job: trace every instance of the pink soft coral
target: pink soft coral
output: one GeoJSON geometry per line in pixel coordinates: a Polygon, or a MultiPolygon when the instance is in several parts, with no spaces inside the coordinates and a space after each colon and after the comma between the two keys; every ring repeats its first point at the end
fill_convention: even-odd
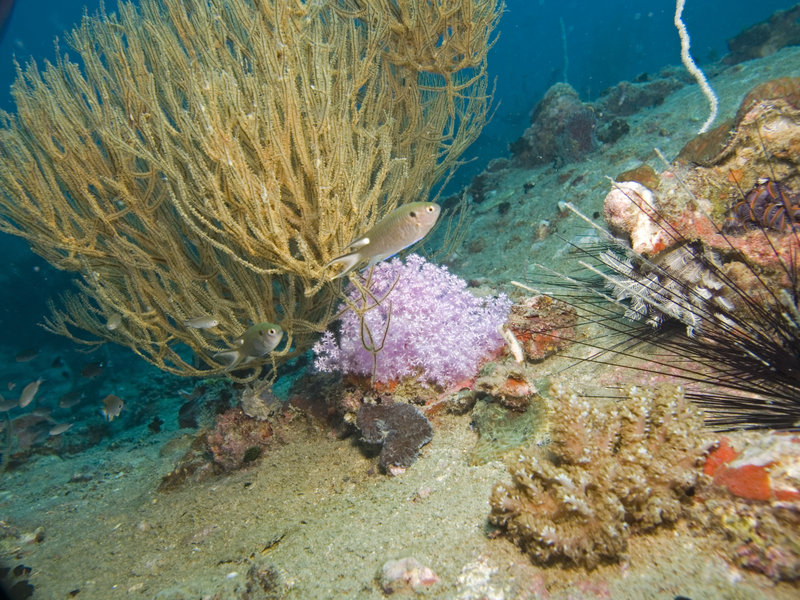
{"type": "MultiPolygon", "coordinates": [[[[496,298],[475,296],[467,290],[465,281],[449,272],[447,268],[429,263],[424,258],[412,254],[403,262],[398,259],[376,265],[369,290],[379,300],[386,296],[379,306],[366,312],[364,319],[377,344],[386,328],[387,316],[391,307],[389,327],[383,347],[377,355],[375,381],[384,383],[414,375],[421,381],[447,386],[475,375],[482,360],[502,346],[503,341],[497,330],[507,319],[512,302],[503,294],[496,298]]],[[[340,371],[344,374],[371,375],[373,363],[372,355],[362,345],[360,319],[352,310],[347,310],[341,320],[338,337],[328,330],[313,348],[316,358],[315,365],[318,370],[326,372],[340,371]]],[[[347,291],[349,299],[359,307],[363,302],[359,293],[351,284],[347,291]]]]}

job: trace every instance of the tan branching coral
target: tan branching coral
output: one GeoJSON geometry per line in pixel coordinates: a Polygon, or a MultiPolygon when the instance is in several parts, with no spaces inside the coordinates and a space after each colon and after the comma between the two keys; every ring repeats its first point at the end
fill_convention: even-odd
{"type": "Polygon", "coordinates": [[[545,447],[534,447],[515,456],[508,466],[513,479],[511,484],[499,483],[492,492],[490,521],[504,529],[506,534],[536,561],[542,563],[561,561],[593,568],[602,560],[616,560],[626,549],[629,536],[678,519],[700,476],[698,466],[708,445],[702,434],[703,419],[699,411],[685,398],[681,389],[674,386],[653,389],[631,386],[626,399],[616,400],[583,399],[559,384],[551,389],[551,443],[545,447]]]}
{"type": "Polygon", "coordinates": [[[183,374],[207,373],[225,368],[213,358],[254,322],[278,322],[289,335],[279,354],[306,349],[314,332],[325,328],[338,290],[323,267],[358,235],[399,204],[425,198],[482,129],[490,103],[486,82],[486,56],[502,5],[502,0],[393,1],[389,0],[143,0],[138,6],[121,3],[117,13],[86,17],[68,38],[82,65],[63,57],[40,70],[34,63],[19,71],[13,90],[18,113],[2,115],[0,131],[0,230],[24,237],[35,251],[57,267],[80,273],[79,289],[47,322],[52,331],[75,337],[77,328],[90,333],[88,341],[108,340],[127,345],[162,369],[183,374]],[[185,320],[212,316],[220,323],[216,329],[190,328],[185,320]],[[208,367],[195,367],[181,347],[189,347],[208,367]]]}

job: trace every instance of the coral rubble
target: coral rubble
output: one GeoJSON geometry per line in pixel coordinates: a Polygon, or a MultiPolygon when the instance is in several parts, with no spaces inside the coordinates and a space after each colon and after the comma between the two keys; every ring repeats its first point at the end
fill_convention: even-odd
{"type": "Polygon", "coordinates": [[[257,380],[249,384],[246,384],[242,391],[240,400],[242,410],[247,416],[260,421],[265,421],[276,415],[283,408],[281,400],[276,397],[272,389],[271,381],[257,380]]]}
{"type": "Polygon", "coordinates": [[[506,408],[513,411],[524,412],[536,395],[536,390],[531,380],[531,374],[528,368],[518,365],[509,366],[505,363],[490,363],[484,368],[474,384],[474,390],[506,408]]]}
{"type": "Polygon", "coordinates": [[[358,410],[357,425],[365,441],[371,444],[378,444],[382,446],[379,456],[379,466],[384,472],[395,473],[400,472],[411,465],[416,459],[420,448],[432,439],[433,429],[426,417],[413,405],[402,403],[391,403],[389,404],[365,404],[358,410]]]}
{"type": "Polygon", "coordinates": [[[235,470],[260,457],[263,452],[273,437],[273,427],[269,422],[255,419],[247,416],[240,407],[234,407],[219,416],[214,430],[208,434],[208,447],[212,454],[214,463],[223,471],[230,471],[235,470]]]}
{"type": "Polygon", "coordinates": [[[430,567],[425,566],[412,556],[395,560],[389,560],[382,566],[380,580],[382,590],[387,594],[392,594],[398,592],[420,592],[438,582],[439,578],[430,567]]]}
{"type": "Polygon", "coordinates": [[[511,306],[508,322],[509,328],[521,345],[527,358],[532,361],[540,361],[568,346],[574,340],[577,317],[575,308],[566,303],[544,295],[536,295],[522,300],[511,306]]]}
{"type": "Polygon", "coordinates": [[[626,549],[629,536],[679,519],[702,474],[698,467],[708,445],[702,432],[703,416],[684,396],[681,387],[670,386],[654,389],[630,386],[626,399],[588,401],[559,384],[552,386],[551,423],[551,443],[546,447],[535,447],[518,454],[508,463],[513,482],[497,484],[492,492],[490,522],[498,526],[534,560],[541,563],[564,562],[592,568],[602,561],[619,559],[626,549]]]}

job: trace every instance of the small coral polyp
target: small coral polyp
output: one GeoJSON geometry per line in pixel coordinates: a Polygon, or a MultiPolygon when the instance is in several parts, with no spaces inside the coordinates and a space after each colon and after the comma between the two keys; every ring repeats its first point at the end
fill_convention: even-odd
{"type": "Polygon", "coordinates": [[[562,385],[554,385],[551,391],[551,443],[545,447],[534,447],[518,454],[508,463],[513,482],[497,484],[492,492],[490,522],[498,526],[536,562],[545,564],[559,562],[593,568],[602,562],[618,560],[626,550],[629,536],[675,521],[681,516],[700,475],[699,465],[709,445],[702,433],[703,418],[699,410],[685,399],[681,387],[670,386],[654,389],[630,386],[626,400],[585,400],[562,385]]]}

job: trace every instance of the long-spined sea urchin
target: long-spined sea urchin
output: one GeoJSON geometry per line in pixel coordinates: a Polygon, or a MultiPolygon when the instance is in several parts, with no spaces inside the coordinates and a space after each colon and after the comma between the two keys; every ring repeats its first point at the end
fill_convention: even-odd
{"type": "Polygon", "coordinates": [[[625,362],[630,368],[674,377],[689,383],[686,395],[706,410],[708,424],[720,428],[800,430],[800,266],[798,262],[799,234],[793,226],[779,232],[759,225],[756,235],[763,236],[762,246],[770,249],[782,282],[779,286],[764,277],[733,239],[700,213],[727,244],[728,263],[699,241],[688,239],[648,198],[615,184],[636,208],[667,248],[650,258],[632,248],[630,243],[602,228],[571,206],[573,211],[602,233],[605,249],[579,247],[583,266],[595,275],[593,281],[569,279],[569,286],[591,292],[598,301],[580,301],[582,311],[593,320],[604,321],[612,333],[620,334],[624,341],[615,343],[579,342],[596,348],[588,360],[615,365],[625,362]],[[622,358],[641,359],[632,363],[622,358]]]}

